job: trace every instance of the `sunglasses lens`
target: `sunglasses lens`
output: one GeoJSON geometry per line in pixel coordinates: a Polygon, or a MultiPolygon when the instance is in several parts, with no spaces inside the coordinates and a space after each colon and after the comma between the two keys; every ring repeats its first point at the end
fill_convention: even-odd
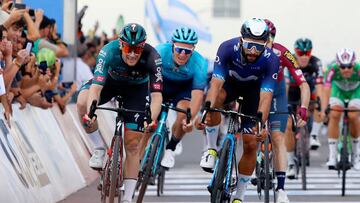
{"type": "Polygon", "coordinates": [[[188,54],[191,54],[193,50],[191,49],[189,49],[181,47],[176,47],[175,45],[175,51],[180,54],[181,52],[182,54],[183,50],[186,55],[188,54]]]}
{"type": "Polygon", "coordinates": [[[122,45],[122,51],[127,54],[132,53],[130,52],[134,52],[136,54],[141,54],[144,49],[144,46],[131,46],[128,44],[123,42],[122,45]]]}
{"type": "Polygon", "coordinates": [[[244,39],[243,43],[243,47],[247,49],[253,49],[251,48],[255,47],[256,51],[261,52],[265,49],[265,44],[261,44],[253,42],[245,41],[244,39]]]}
{"type": "Polygon", "coordinates": [[[341,69],[351,69],[353,67],[350,65],[346,66],[340,66],[341,69]]]}
{"type": "Polygon", "coordinates": [[[311,50],[307,51],[302,51],[298,49],[295,50],[297,55],[300,56],[311,56],[311,50]]]}

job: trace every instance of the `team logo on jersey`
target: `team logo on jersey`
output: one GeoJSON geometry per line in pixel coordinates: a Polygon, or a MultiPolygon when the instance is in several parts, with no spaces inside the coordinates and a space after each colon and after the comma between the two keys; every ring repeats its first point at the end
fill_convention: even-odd
{"type": "Polygon", "coordinates": [[[153,89],[157,90],[161,90],[161,84],[159,83],[154,83],[153,85],[153,89]]]}
{"type": "Polygon", "coordinates": [[[161,67],[157,67],[156,70],[157,71],[155,75],[156,77],[156,82],[162,82],[163,80],[163,79],[161,71],[161,67]]]}
{"type": "Polygon", "coordinates": [[[160,58],[156,59],[155,58],[155,62],[154,60],[156,66],[158,66],[162,64],[162,59],[160,58]]]}
{"type": "Polygon", "coordinates": [[[215,61],[215,63],[221,64],[219,56],[216,56],[215,61]]]}
{"type": "Polygon", "coordinates": [[[98,62],[96,66],[95,73],[98,73],[103,74],[103,63],[104,61],[101,57],[98,61],[98,62]]]}
{"type": "Polygon", "coordinates": [[[297,76],[301,76],[302,75],[302,71],[299,69],[295,71],[295,72],[297,76]]]}
{"type": "Polygon", "coordinates": [[[236,72],[232,70],[229,70],[229,74],[230,76],[235,78],[240,81],[246,81],[257,80],[258,78],[257,76],[253,75],[248,76],[246,77],[242,77],[236,72]]]}
{"type": "Polygon", "coordinates": [[[271,54],[271,52],[270,52],[266,49],[265,48],[264,55],[266,58],[269,58],[271,54]]]}
{"type": "Polygon", "coordinates": [[[234,52],[237,52],[238,51],[240,47],[240,43],[236,43],[238,44],[234,45],[234,52]]]}
{"type": "Polygon", "coordinates": [[[98,76],[94,78],[96,79],[95,80],[98,82],[103,82],[105,77],[103,76],[98,76]]]}
{"type": "Polygon", "coordinates": [[[107,53],[103,50],[100,50],[99,55],[99,56],[106,57],[107,53]]]}
{"type": "Polygon", "coordinates": [[[278,78],[278,73],[274,73],[272,76],[273,79],[277,80],[278,78]]]}
{"type": "Polygon", "coordinates": [[[284,54],[285,57],[290,61],[291,61],[291,62],[295,67],[299,67],[298,63],[297,62],[297,61],[293,55],[287,50],[284,54]]]}

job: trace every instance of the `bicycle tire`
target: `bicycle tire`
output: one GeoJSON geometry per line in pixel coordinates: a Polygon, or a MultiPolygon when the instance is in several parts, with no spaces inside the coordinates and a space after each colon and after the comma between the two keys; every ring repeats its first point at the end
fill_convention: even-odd
{"type": "MultiPolygon", "coordinates": [[[[114,203],[114,200],[116,195],[116,191],[118,183],[118,178],[117,180],[119,165],[119,154],[120,148],[119,150],[120,140],[120,136],[116,136],[114,142],[114,147],[112,150],[111,162],[110,179],[109,198],[109,203],[114,203]]],[[[120,198],[120,197],[121,196],[117,197],[120,198]]]]}
{"type": "Polygon", "coordinates": [[[265,178],[264,193],[264,201],[265,203],[269,203],[270,201],[270,196],[269,192],[270,188],[270,168],[269,151],[269,136],[266,136],[264,143],[265,148],[264,153],[265,158],[264,159],[265,178]]]}
{"type": "Polygon", "coordinates": [[[144,165],[145,170],[143,174],[143,177],[139,192],[138,197],[136,202],[139,203],[141,203],[143,200],[149,181],[151,175],[155,156],[157,151],[157,147],[159,142],[159,136],[155,136],[154,140],[151,145],[149,156],[146,160],[145,167],[144,165]]]}
{"type": "MultiPolygon", "coordinates": [[[[259,160],[256,161],[256,166],[255,170],[256,174],[256,180],[257,192],[259,200],[261,199],[261,189],[262,191],[261,187],[262,183],[261,178],[261,165],[262,161],[261,159],[259,163],[259,160]]],[[[260,156],[262,156],[261,153],[262,153],[261,150],[261,143],[258,143],[257,149],[259,150],[260,156]]],[[[258,154],[257,156],[259,156],[258,154]]]]}
{"type": "Polygon", "coordinates": [[[227,165],[228,159],[228,155],[230,144],[230,140],[228,139],[226,139],[224,143],[224,147],[221,150],[220,158],[218,166],[216,169],[215,179],[213,182],[213,184],[211,192],[211,203],[222,203],[223,201],[224,181],[226,174],[227,165]]]}
{"type": "Polygon", "coordinates": [[[164,168],[160,166],[160,167],[157,183],[157,195],[158,197],[162,195],[163,193],[164,184],[165,176],[165,170],[164,168]]]}
{"type": "Polygon", "coordinates": [[[102,177],[103,182],[102,180],[101,197],[101,201],[102,203],[106,203],[106,198],[108,195],[108,189],[110,184],[109,177],[109,173],[110,169],[109,171],[110,160],[108,160],[101,175],[102,177]]]}
{"type": "Polygon", "coordinates": [[[348,155],[347,148],[348,142],[347,138],[348,134],[347,129],[347,125],[345,122],[343,128],[344,128],[343,139],[343,146],[342,146],[340,162],[342,163],[342,196],[345,196],[346,184],[346,174],[348,159],[348,155]]]}
{"type": "Polygon", "coordinates": [[[301,128],[301,163],[301,172],[302,186],[302,190],[307,190],[306,178],[306,174],[307,156],[308,149],[307,145],[306,140],[308,136],[308,132],[306,129],[306,127],[302,127],[304,128],[301,128]]]}

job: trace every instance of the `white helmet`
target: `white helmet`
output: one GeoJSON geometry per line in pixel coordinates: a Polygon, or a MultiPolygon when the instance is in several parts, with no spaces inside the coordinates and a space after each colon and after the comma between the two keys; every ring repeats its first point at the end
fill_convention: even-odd
{"type": "Polygon", "coordinates": [[[353,50],[347,48],[343,48],[338,51],[336,55],[336,61],[339,66],[353,66],[355,63],[355,58],[356,60],[355,53],[353,50]]]}

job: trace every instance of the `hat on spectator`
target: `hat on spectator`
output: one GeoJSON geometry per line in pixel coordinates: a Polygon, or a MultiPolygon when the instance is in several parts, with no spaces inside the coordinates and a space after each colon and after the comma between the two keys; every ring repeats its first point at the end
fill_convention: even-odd
{"type": "Polygon", "coordinates": [[[10,15],[6,12],[0,9],[0,25],[4,24],[5,21],[6,23],[6,21],[9,17],[10,15]]]}
{"type": "Polygon", "coordinates": [[[50,67],[55,64],[56,56],[55,57],[55,52],[50,49],[46,48],[42,48],[37,54],[36,56],[36,60],[37,64],[41,64],[39,63],[45,61],[47,62],[47,66],[50,67]]]}

